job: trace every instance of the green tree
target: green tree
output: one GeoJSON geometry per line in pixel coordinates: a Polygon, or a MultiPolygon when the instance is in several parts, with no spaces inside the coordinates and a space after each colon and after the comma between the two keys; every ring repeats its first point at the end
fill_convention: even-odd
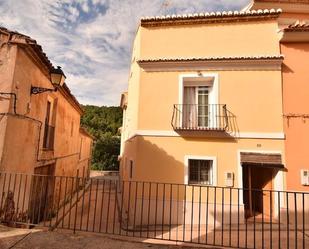
{"type": "Polygon", "coordinates": [[[93,151],[92,164],[92,169],[99,170],[118,170],[119,168],[118,156],[120,151],[120,139],[119,128],[122,124],[122,111],[120,107],[108,107],[104,106],[100,107],[91,105],[83,106],[84,114],[81,119],[81,125],[87,129],[95,138],[93,151]]]}
{"type": "Polygon", "coordinates": [[[120,145],[120,140],[119,136],[112,136],[111,134],[107,133],[102,136],[96,143],[95,148],[93,155],[93,169],[100,170],[118,170],[119,166],[118,162],[118,158],[120,145]]]}

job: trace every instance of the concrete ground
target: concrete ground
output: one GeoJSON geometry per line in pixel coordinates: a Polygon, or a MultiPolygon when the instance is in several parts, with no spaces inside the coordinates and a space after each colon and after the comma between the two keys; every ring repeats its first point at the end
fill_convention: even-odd
{"type": "MultiPolygon", "coordinates": [[[[187,249],[192,248],[192,245],[188,246],[184,245],[177,245],[174,243],[167,244],[167,242],[156,241],[150,240],[143,241],[138,239],[134,240],[130,239],[130,242],[123,237],[106,236],[94,233],[77,232],[75,235],[72,231],[64,230],[56,230],[52,232],[38,229],[28,229],[10,228],[0,225],[0,248],[3,249],[66,249],[98,249],[102,248],[107,249],[121,248],[132,249],[144,249],[148,248],[159,249],[173,249],[180,248],[187,249]]],[[[210,249],[214,247],[206,247],[210,249]]]]}

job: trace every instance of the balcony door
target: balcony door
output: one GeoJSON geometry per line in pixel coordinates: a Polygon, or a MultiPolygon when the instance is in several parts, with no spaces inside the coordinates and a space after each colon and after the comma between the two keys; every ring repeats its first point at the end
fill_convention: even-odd
{"type": "Polygon", "coordinates": [[[183,113],[183,128],[205,128],[209,126],[209,86],[191,86],[189,87],[184,87],[184,99],[182,111],[183,113]]]}
{"type": "Polygon", "coordinates": [[[197,90],[197,109],[198,123],[198,127],[208,127],[209,123],[209,92],[208,87],[198,87],[197,90]]]}

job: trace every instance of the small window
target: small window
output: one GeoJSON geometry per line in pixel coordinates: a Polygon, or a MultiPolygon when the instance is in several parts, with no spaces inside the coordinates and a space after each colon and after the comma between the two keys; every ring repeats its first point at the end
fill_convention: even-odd
{"type": "Polygon", "coordinates": [[[131,180],[133,176],[133,162],[134,161],[130,160],[130,175],[129,176],[131,180]]]}
{"type": "Polygon", "coordinates": [[[81,138],[80,141],[80,146],[79,155],[79,159],[83,158],[82,157],[82,152],[83,142],[83,138],[81,138]]]}
{"type": "Polygon", "coordinates": [[[51,125],[51,117],[52,105],[50,101],[47,101],[47,104],[45,118],[45,123],[43,141],[43,147],[44,149],[53,150],[54,146],[54,139],[55,127],[51,125]]]}
{"type": "Polygon", "coordinates": [[[73,136],[74,126],[74,122],[72,120],[71,125],[71,138],[73,136]]]}
{"type": "Polygon", "coordinates": [[[189,184],[200,184],[211,185],[213,181],[212,180],[212,173],[213,161],[211,160],[202,160],[190,159],[189,162],[189,184]]]}

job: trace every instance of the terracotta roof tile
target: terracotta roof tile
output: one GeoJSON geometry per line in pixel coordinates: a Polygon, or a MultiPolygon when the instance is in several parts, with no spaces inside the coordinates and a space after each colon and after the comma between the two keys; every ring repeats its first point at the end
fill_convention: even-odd
{"type": "MultiPolygon", "coordinates": [[[[54,68],[51,62],[45,52],[43,51],[42,46],[37,43],[37,41],[29,36],[23,34],[16,31],[12,31],[6,28],[0,26],[0,33],[4,33],[12,36],[14,35],[20,38],[24,39],[25,45],[29,45],[30,46],[48,69],[49,70],[53,69],[54,68]]],[[[75,97],[71,92],[69,88],[65,83],[61,88],[63,89],[66,94],[70,97],[73,102],[77,107],[82,114],[83,111],[79,103],[75,97]]]]}
{"type": "Polygon", "coordinates": [[[282,59],[285,57],[282,55],[262,55],[260,56],[231,56],[211,57],[201,57],[181,58],[158,58],[144,59],[138,60],[138,63],[157,62],[180,62],[199,61],[216,61],[235,60],[267,60],[278,59],[282,59]]]}
{"type": "Polygon", "coordinates": [[[10,35],[15,35],[19,37],[24,39],[26,44],[30,45],[34,50],[35,52],[50,71],[53,67],[53,66],[47,55],[44,52],[41,46],[41,45],[38,44],[37,41],[29,36],[23,34],[16,31],[12,31],[4,27],[1,27],[0,25],[0,32],[9,34],[10,35]]]}
{"type": "Polygon", "coordinates": [[[298,21],[293,24],[289,25],[288,27],[283,30],[286,32],[304,32],[309,31],[309,24],[305,22],[300,22],[298,21]]]}
{"type": "Polygon", "coordinates": [[[150,24],[154,22],[169,22],[171,23],[179,21],[203,21],[218,19],[218,20],[234,18],[238,19],[240,18],[259,17],[277,17],[283,11],[280,9],[265,9],[263,10],[259,9],[261,10],[239,11],[231,11],[225,12],[227,11],[219,12],[213,12],[199,13],[179,15],[172,15],[160,16],[142,17],[141,20],[141,24],[144,25],[150,24]]]}

